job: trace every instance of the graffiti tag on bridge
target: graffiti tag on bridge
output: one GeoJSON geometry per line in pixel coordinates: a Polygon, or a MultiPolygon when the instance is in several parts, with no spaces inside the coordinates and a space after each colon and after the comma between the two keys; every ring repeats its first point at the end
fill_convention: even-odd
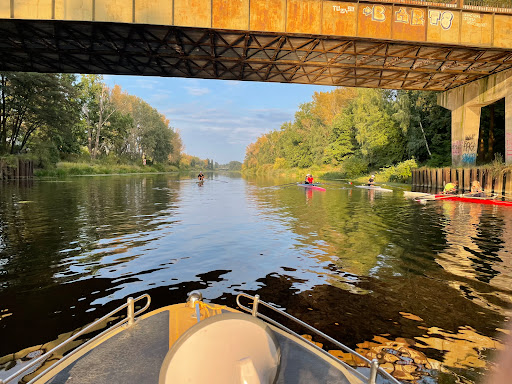
{"type": "Polygon", "coordinates": [[[463,142],[458,140],[456,140],[452,142],[452,156],[460,156],[462,153],[462,148],[463,142]]]}
{"type": "Polygon", "coordinates": [[[506,132],[505,135],[505,156],[506,160],[512,158],[512,132],[506,132]]]}
{"type": "Polygon", "coordinates": [[[474,140],[470,139],[466,139],[463,144],[463,153],[471,153],[475,152],[476,146],[476,144],[474,140]]]}
{"type": "Polygon", "coordinates": [[[372,6],[366,6],[363,10],[363,14],[366,16],[371,16],[371,19],[374,21],[382,22],[386,20],[386,16],[385,13],[386,9],[384,6],[380,5],[374,5],[372,6]]]}
{"type": "Polygon", "coordinates": [[[413,26],[423,26],[425,23],[424,11],[421,9],[412,9],[409,14],[406,8],[400,7],[398,11],[395,12],[395,22],[398,22],[412,25],[413,26]]]}
{"type": "Polygon", "coordinates": [[[476,154],[474,153],[464,153],[462,156],[462,163],[469,164],[474,164],[476,161],[476,154]]]}
{"type": "Polygon", "coordinates": [[[430,25],[432,25],[436,26],[440,25],[442,29],[447,30],[451,28],[454,17],[453,13],[451,11],[429,10],[429,17],[430,25]]]}
{"type": "Polygon", "coordinates": [[[476,136],[477,135],[474,134],[470,135],[466,135],[463,142],[462,147],[462,163],[469,164],[474,164],[476,161],[476,149],[477,143],[476,136]]]}
{"type": "Polygon", "coordinates": [[[355,7],[353,6],[347,6],[347,8],[343,8],[342,6],[338,5],[333,5],[333,9],[335,12],[339,12],[339,13],[343,14],[351,12],[355,12],[355,7]]]}

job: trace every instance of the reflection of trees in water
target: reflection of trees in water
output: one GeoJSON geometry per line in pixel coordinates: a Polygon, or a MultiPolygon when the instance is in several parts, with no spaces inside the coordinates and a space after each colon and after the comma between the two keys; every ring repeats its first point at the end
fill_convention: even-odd
{"type": "MultiPolygon", "coordinates": [[[[3,329],[16,330],[20,332],[8,332],[0,346],[12,348],[38,339],[37,333],[44,329],[45,335],[56,335],[44,340],[51,340],[64,331],[83,325],[84,313],[91,308],[92,301],[114,293],[117,289],[110,284],[102,285],[102,279],[83,279],[93,274],[99,269],[126,262],[139,256],[133,249],[139,245],[147,244],[162,235],[157,229],[172,225],[173,215],[179,183],[168,184],[168,177],[152,176],[132,177],[87,177],[74,179],[70,182],[38,182],[28,188],[19,188],[10,184],[4,184],[0,200],[0,221],[2,225],[1,237],[4,245],[0,250],[0,311],[5,309],[12,315],[2,318],[3,329]],[[9,335],[16,335],[16,339],[11,339],[9,335]]],[[[126,284],[128,278],[138,279],[133,276],[120,279],[113,286],[126,284]]]]}
{"type": "MultiPolygon", "coordinates": [[[[260,204],[260,209],[266,210],[270,203],[273,208],[271,214],[283,215],[283,221],[295,234],[300,235],[300,241],[305,248],[300,251],[308,254],[322,262],[331,262],[344,272],[357,276],[380,275],[392,275],[396,273],[423,273],[427,270],[439,268],[434,260],[435,254],[445,248],[444,234],[436,215],[432,215],[417,206],[405,205],[402,199],[396,199],[376,193],[374,202],[369,202],[368,193],[373,191],[331,188],[324,192],[315,193],[307,205],[301,197],[302,190],[293,186],[274,189],[251,189],[252,194],[260,204]],[[295,220],[287,220],[291,216],[295,220]]],[[[337,276],[333,275],[333,285],[337,276]]]]}
{"type": "MultiPolygon", "coordinates": [[[[312,291],[296,292],[291,299],[280,296],[276,302],[282,307],[295,309],[301,318],[340,340],[358,344],[372,341],[384,336],[394,342],[400,337],[408,340],[425,339],[425,343],[409,342],[408,347],[425,354],[431,360],[435,370],[429,374],[471,377],[471,369],[477,369],[476,376],[481,373],[488,361],[483,350],[496,347],[494,338],[504,318],[509,300],[505,285],[492,285],[507,270],[501,261],[488,257],[495,254],[502,260],[504,249],[500,241],[507,241],[507,232],[503,230],[503,218],[493,210],[487,221],[481,222],[481,205],[465,204],[468,214],[460,218],[462,222],[453,221],[456,213],[443,211],[446,201],[423,206],[392,197],[377,196],[371,204],[363,193],[330,189],[324,194],[315,194],[309,205],[303,204],[295,187],[273,190],[253,190],[263,210],[273,206],[272,215],[279,214],[294,233],[298,234],[302,246],[296,251],[308,255],[310,260],[318,260],[318,267],[308,266],[302,269],[312,274],[324,274],[326,286],[316,286],[312,291]],[[490,273],[481,269],[482,263],[463,248],[469,247],[480,254],[487,269],[502,271],[490,279],[490,285],[479,277],[490,273]],[[419,322],[398,317],[400,311],[423,319],[419,322]],[[479,228],[491,223],[497,228],[478,233],[479,228]],[[459,335],[457,340],[442,341],[452,334],[459,335]],[[459,366],[453,362],[454,356],[462,357],[459,366]],[[428,333],[437,328],[441,334],[428,333]],[[482,338],[484,347],[477,345],[482,338]],[[474,244],[472,238],[479,238],[474,244]]],[[[420,367],[416,372],[421,375],[424,369],[420,367]]],[[[281,291],[293,295],[282,286],[281,291]]]]}
{"type": "MultiPolygon", "coordinates": [[[[366,278],[360,280],[357,284],[372,294],[361,295],[329,285],[319,285],[310,290],[300,291],[292,287],[298,279],[289,271],[279,274],[273,274],[259,280],[262,286],[257,292],[263,300],[273,303],[293,315],[370,358],[374,357],[399,379],[417,380],[426,375],[436,376],[439,383],[467,382],[484,373],[487,364],[486,350],[500,348],[500,343],[493,339],[496,328],[503,318],[492,311],[481,308],[478,304],[467,300],[454,289],[447,289],[443,281],[421,276],[406,279],[398,278],[394,281],[381,282],[366,278]]],[[[315,335],[312,340],[323,345],[331,353],[356,366],[363,365],[315,335]]],[[[304,334],[304,329],[273,316],[300,334],[304,334]]],[[[227,296],[224,301],[229,305],[235,300],[227,296]]]]}
{"type": "MultiPolygon", "coordinates": [[[[413,348],[416,346],[413,340],[408,340],[401,338],[394,340],[389,340],[381,336],[376,336],[372,342],[366,341],[357,345],[356,352],[371,360],[377,359],[381,367],[398,379],[412,381],[417,380],[428,374],[432,367],[426,356],[421,352],[413,348]]],[[[352,366],[367,367],[366,363],[353,355],[337,350],[331,350],[328,352],[352,366]]]]}
{"type": "Polygon", "coordinates": [[[255,196],[262,205],[266,205],[270,202],[278,214],[294,217],[286,223],[294,233],[300,236],[300,241],[305,248],[300,252],[308,253],[322,262],[334,262],[346,271],[359,276],[368,274],[369,270],[375,266],[378,256],[388,243],[384,232],[378,229],[381,225],[378,218],[371,214],[372,207],[368,206],[366,198],[359,193],[352,199],[348,199],[348,190],[330,190],[324,192],[302,190],[293,186],[270,191],[254,189],[255,196]],[[308,198],[307,193],[313,192],[313,196],[308,198]]]}
{"type": "Polygon", "coordinates": [[[474,259],[475,269],[478,273],[478,280],[488,283],[495,277],[500,274],[500,271],[494,269],[494,265],[498,265],[504,261],[499,256],[500,251],[504,248],[504,242],[503,237],[505,224],[503,218],[499,216],[499,211],[495,211],[493,215],[484,215],[480,216],[480,221],[478,228],[477,236],[472,239],[474,244],[479,248],[480,252],[475,252],[476,259],[474,259]]]}
{"type": "Polygon", "coordinates": [[[446,237],[448,248],[438,256],[437,261],[445,271],[456,278],[443,277],[450,281],[450,287],[460,290],[462,296],[486,308],[492,309],[504,315],[512,302],[512,257],[507,249],[507,242],[512,241],[512,219],[511,212],[493,207],[483,207],[477,204],[466,204],[446,201],[442,203],[442,213],[447,218],[446,229],[446,237]]]}
{"type": "MultiPolygon", "coordinates": [[[[14,190],[10,193],[2,193],[1,203],[2,238],[5,245],[0,251],[0,257],[4,260],[2,268],[4,272],[2,278],[8,286],[19,286],[21,290],[56,284],[55,279],[58,275],[59,283],[77,277],[67,269],[71,264],[99,262],[103,257],[110,254],[123,253],[129,248],[139,245],[137,238],[141,230],[150,231],[162,224],[155,219],[161,214],[169,215],[169,210],[173,205],[177,195],[168,189],[154,189],[154,185],[160,185],[158,177],[104,178],[88,177],[66,182],[39,182],[31,188],[14,190]],[[102,238],[102,243],[96,243],[102,238]],[[166,202],[161,205],[155,203],[166,202]]],[[[178,188],[179,182],[172,185],[178,188]]]]}
{"type": "MultiPolygon", "coordinates": [[[[490,337],[483,335],[469,326],[459,327],[456,332],[448,332],[436,327],[432,327],[426,330],[425,336],[415,338],[420,348],[429,349],[434,349],[439,351],[443,351],[443,358],[439,360],[431,359],[432,367],[442,372],[448,372],[447,368],[459,369],[464,368],[471,368],[475,370],[480,369],[473,374],[477,376],[477,372],[482,374],[487,365],[485,358],[486,350],[499,350],[503,347],[501,343],[490,337]]],[[[476,379],[477,377],[471,377],[471,379],[476,379]]]]}

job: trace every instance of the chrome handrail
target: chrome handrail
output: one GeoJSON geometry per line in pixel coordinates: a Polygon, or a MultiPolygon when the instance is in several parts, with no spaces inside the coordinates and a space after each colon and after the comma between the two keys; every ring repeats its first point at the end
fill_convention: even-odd
{"type": "MultiPolygon", "coordinates": [[[[149,294],[144,294],[134,299],[131,297],[128,298],[126,303],[115,309],[89,325],[66,340],[39,357],[33,360],[22,368],[15,372],[4,380],[0,379],[0,384],[6,384],[16,378],[47,358],[54,352],[75,339],[84,334],[96,325],[109,318],[118,312],[127,307],[127,317],[109,328],[104,332],[90,340],[91,341],[101,337],[106,331],[110,331],[118,327],[127,322],[129,327],[134,323],[135,317],[149,308],[151,301],[149,294]],[[136,312],[134,310],[134,303],[144,298],[148,299],[145,306],[136,312]]],[[[45,370],[45,372],[72,356],[82,348],[79,347],[71,352],[67,355],[45,370]]]]}
{"type": "MultiPolygon", "coordinates": [[[[245,311],[251,313],[254,317],[259,317],[278,327],[290,332],[296,336],[300,336],[283,325],[276,321],[258,312],[258,305],[262,305],[286,317],[342,349],[356,356],[370,365],[370,377],[368,378],[356,370],[358,374],[366,379],[369,384],[375,384],[376,376],[377,371],[393,382],[393,383],[400,384],[400,382],[385,370],[379,367],[376,359],[370,360],[360,354],[352,349],[299,319],[281,310],[266,302],[261,300],[259,295],[251,296],[244,293],[239,293],[236,300],[238,306],[245,311]],[[253,308],[246,307],[240,303],[240,297],[244,297],[253,300],[253,308]]],[[[305,339],[304,340],[306,341],[334,359],[336,358],[329,354],[312,343],[305,339]]]]}

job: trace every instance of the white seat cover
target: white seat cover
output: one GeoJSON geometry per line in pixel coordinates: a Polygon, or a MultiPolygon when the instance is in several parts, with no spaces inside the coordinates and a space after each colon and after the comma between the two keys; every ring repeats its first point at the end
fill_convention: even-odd
{"type": "Polygon", "coordinates": [[[273,383],[277,375],[280,358],[280,352],[276,340],[267,324],[260,320],[249,315],[238,313],[225,313],[204,320],[192,327],[183,334],[170,349],[164,360],[160,373],[159,384],[183,383],[202,384],[210,383],[237,384],[244,383],[248,384],[273,383]]]}

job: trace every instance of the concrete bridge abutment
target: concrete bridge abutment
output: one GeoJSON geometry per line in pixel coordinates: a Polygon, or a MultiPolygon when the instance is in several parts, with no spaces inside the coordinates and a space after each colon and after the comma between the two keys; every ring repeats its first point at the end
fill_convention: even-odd
{"type": "Polygon", "coordinates": [[[452,120],[451,124],[452,140],[451,144],[452,154],[452,166],[475,165],[478,149],[481,108],[505,98],[505,160],[506,164],[512,164],[512,70],[507,70],[447,91],[438,95],[438,104],[452,111],[452,120]]]}

